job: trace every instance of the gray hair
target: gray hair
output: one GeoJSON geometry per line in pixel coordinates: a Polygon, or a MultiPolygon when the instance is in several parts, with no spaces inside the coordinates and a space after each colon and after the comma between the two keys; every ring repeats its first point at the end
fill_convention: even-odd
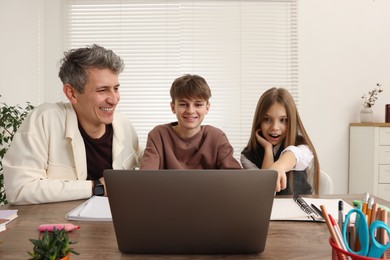
{"type": "Polygon", "coordinates": [[[118,56],[111,50],[108,50],[98,45],[94,44],[95,45],[87,46],[84,48],[72,49],[67,52],[64,52],[64,58],[59,62],[62,64],[58,75],[64,85],[69,84],[79,92],[82,93],[84,92],[84,87],[88,79],[87,68],[96,68],[103,69],[107,68],[117,74],[122,72],[124,68],[124,63],[122,59],[118,56]]]}

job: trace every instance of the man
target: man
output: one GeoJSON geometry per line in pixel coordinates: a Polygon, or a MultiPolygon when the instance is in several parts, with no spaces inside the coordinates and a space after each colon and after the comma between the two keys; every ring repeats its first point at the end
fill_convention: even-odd
{"type": "Polygon", "coordinates": [[[105,195],[105,187],[103,175],[104,169],[130,169],[138,167],[142,152],[139,147],[138,137],[131,123],[122,115],[114,111],[120,99],[118,75],[124,70],[123,60],[111,51],[97,45],[93,45],[83,48],[70,50],[62,60],[59,76],[63,84],[63,91],[69,101],[68,103],[42,104],[32,111],[15,134],[11,145],[3,160],[5,190],[8,202],[12,204],[35,204],[88,198],[94,195],[105,195]]]}

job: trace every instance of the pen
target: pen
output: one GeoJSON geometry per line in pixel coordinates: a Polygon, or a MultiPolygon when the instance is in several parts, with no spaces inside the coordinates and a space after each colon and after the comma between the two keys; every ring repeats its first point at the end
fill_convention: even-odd
{"type": "Polygon", "coordinates": [[[320,205],[320,206],[322,213],[323,218],[324,218],[328,228],[328,230],[333,240],[337,247],[342,248],[336,234],[331,222],[325,206],[324,205],[320,205]]]}
{"type": "Polygon", "coordinates": [[[342,229],[343,225],[344,216],[343,211],[343,202],[341,199],[338,204],[338,224],[340,229],[342,229]]]}
{"type": "Polygon", "coordinates": [[[342,238],[341,232],[333,217],[329,214],[328,215],[330,220],[336,235],[339,240],[340,245],[343,250],[348,251],[344,243],[343,236],[342,238]]]}
{"type": "MultiPolygon", "coordinates": [[[[340,240],[337,235],[335,230],[336,229],[334,229],[330,219],[330,215],[327,213],[326,206],[324,205],[320,205],[321,210],[322,212],[322,216],[325,220],[326,223],[332,239],[338,248],[343,249],[345,250],[345,245],[342,239],[340,243],[340,240]],[[344,244],[341,244],[342,243],[344,244]]],[[[339,258],[337,259],[345,259],[345,256],[340,252],[338,252],[339,258]]],[[[349,255],[346,259],[350,259],[349,255]]]]}
{"type": "Polygon", "coordinates": [[[323,218],[321,210],[313,204],[311,204],[311,206],[317,214],[323,218]]]}

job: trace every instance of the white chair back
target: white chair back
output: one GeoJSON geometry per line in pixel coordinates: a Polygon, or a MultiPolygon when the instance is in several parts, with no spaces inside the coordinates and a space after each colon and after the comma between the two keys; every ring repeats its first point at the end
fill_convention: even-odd
{"type": "Polygon", "coordinates": [[[321,170],[320,173],[319,193],[320,194],[332,194],[333,192],[333,181],[331,177],[325,172],[321,170]]]}

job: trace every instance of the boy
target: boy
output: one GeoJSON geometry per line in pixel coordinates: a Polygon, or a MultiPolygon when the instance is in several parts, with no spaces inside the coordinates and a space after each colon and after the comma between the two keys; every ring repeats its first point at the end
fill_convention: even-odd
{"type": "Polygon", "coordinates": [[[145,151],[141,161],[140,169],[238,169],[242,167],[237,160],[233,157],[233,149],[228,140],[224,132],[219,129],[209,125],[202,126],[201,124],[210,107],[209,100],[211,96],[211,91],[205,79],[197,75],[190,75],[188,74],[176,79],[171,86],[170,94],[172,100],[170,104],[172,112],[176,115],[178,121],[176,122],[156,126],[153,130],[149,132],[145,151]]]}

